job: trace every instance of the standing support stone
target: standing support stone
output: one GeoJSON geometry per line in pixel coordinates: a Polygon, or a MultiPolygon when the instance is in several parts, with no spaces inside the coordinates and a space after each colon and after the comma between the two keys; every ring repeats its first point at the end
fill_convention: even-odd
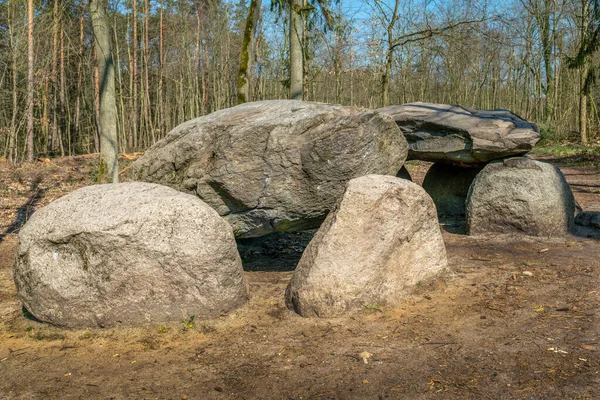
{"type": "Polygon", "coordinates": [[[516,157],[490,163],[478,174],[471,186],[467,201],[467,213],[466,230],[469,235],[478,235],[490,233],[505,233],[547,237],[564,235],[573,229],[574,224],[575,202],[572,192],[561,171],[553,165],[533,160],[527,157],[516,157]]]}
{"type": "Polygon", "coordinates": [[[399,304],[417,283],[432,277],[447,267],[446,252],[432,200],[421,187],[407,180],[389,176],[369,175],[349,181],[340,203],[329,215],[306,249],[286,291],[286,302],[289,308],[304,316],[335,317],[363,308],[399,304]]]}

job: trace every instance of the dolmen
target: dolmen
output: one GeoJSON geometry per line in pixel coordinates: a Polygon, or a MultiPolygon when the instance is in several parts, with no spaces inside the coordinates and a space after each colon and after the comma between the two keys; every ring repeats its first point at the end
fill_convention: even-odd
{"type": "Polygon", "coordinates": [[[38,210],[21,230],[14,275],[19,297],[25,308],[39,320],[70,328],[153,324],[190,318],[214,318],[244,305],[250,297],[235,240],[319,227],[327,218],[308,247],[286,293],[289,306],[303,316],[339,316],[369,305],[396,305],[417,285],[447,268],[446,254],[432,198],[401,171],[408,153],[408,144],[392,117],[372,110],[326,104],[284,100],[248,103],[183,123],[145,152],[133,165],[134,176],[142,182],[90,186],[75,191],[38,210]]]}
{"type": "Polygon", "coordinates": [[[321,227],[305,250],[284,295],[288,307],[304,317],[338,317],[364,309],[399,305],[416,286],[446,270],[448,263],[437,214],[466,214],[468,234],[513,233],[540,236],[559,236],[573,228],[575,201],[559,169],[524,156],[540,138],[537,127],[506,111],[477,111],[454,106],[420,103],[391,107],[377,111],[337,105],[286,100],[247,103],[180,124],[133,164],[134,176],[142,182],[90,186],[75,191],[38,210],[22,229],[13,273],[19,299],[30,313],[41,321],[72,328],[158,323],[194,317],[213,318],[243,306],[250,297],[235,239],[258,237],[277,232],[291,232],[321,227]],[[425,178],[423,188],[413,182],[404,164],[407,157],[435,162],[425,178]]]}

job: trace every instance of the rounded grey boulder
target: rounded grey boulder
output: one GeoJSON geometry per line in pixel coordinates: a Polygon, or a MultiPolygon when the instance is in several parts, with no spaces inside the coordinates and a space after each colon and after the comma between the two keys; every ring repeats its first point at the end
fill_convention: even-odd
{"type": "Polygon", "coordinates": [[[298,231],[318,227],[343,192],[346,184],[350,179],[370,173],[393,175],[403,166],[409,146],[391,117],[368,110],[344,106],[288,100],[276,100],[244,104],[189,121],[177,127],[164,139],[158,142],[136,161],[133,168],[139,180],[160,183],[197,196],[211,206],[231,224],[237,238],[257,237],[274,232],[298,231]]]}
{"type": "Polygon", "coordinates": [[[446,252],[433,202],[421,187],[405,179],[388,176],[371,175],[351,180],[339,204],[329,215],[306,249],[286,290],[286,304],[302,316],[335,317],[366,307],[396,305],[402,302],[418,282],[428,279],[447,268],[446,252]]]}
{"type": "Polygon", "coordinates": [[[522,234],[532,236],[563,236],[572,230],[574,222],[575,204],[572,192],[561,171],[553,165],[536,161],[526,157],[516,157],[490,163],[477,175],[470,188],[467,200],[467,213],[466,230],[469,235],[479,235],[491,233],[522,234]]]}
{"type": "Polygon", "coordinates": [[[155,322],[176,321],[193,315],[197,318],[216,317],[245,303],[250,296],[231,227],[211,208],[195,197],[160,185],[136,182],[85,187],[68,194],[36,212],[20,231],[18,251],[14,269],[14,278],[21,303],[39,320],[66,327],[103,327],[117,325],[137,325],[155,322]]]}

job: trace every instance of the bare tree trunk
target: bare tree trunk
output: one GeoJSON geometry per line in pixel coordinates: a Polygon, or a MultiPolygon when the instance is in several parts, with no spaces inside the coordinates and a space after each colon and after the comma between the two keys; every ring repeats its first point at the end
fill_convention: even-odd
{"type": "Polygon", "coordinates": [[[587,106],[588,94],[585,87],[586,85],[586,78],[588,74],[589,69],[589,65],[586,63],[581,67],[580,72],[580,86],[581,88],[579,98],[579,120],[580,136],[582,144],[586,145],[588,144],[587,125],[587,106]]]}
{"type": "Polygon", "coordinates": [[[137,0],[133,0],[133,7],[132,11],[133,15],[133,23],[132,30],[133,28],[132,41],[132,73],[133,79],[132,84],[133,88],[132,99],[133,103],[132,107],[133,127],[133,131],[130,140],[130,148],[138,148],[138,127],[139,123],[138,104],[138,92],[137,59],[137,48],[138,44],[137,33],[137,0]]]}
{"type": "MultiPolygon", "coordinates": [[[[590,90],[588,82],[589,68],[589,55],[584,55],[583,65],[581,65],[579,79],[580,86],[579,97],[579,122],[580,136],[582,144],[586,145],[588,144],[587,123],[587,106],[589,91],[590,90]]],[[[589,13],[590,13],[588,0],[582,0],[581,32],[580,34],[582,43],[587,39],[589,24],[589,13]]]]}
{"type": "Polygon", "coordinates": [[[163,39],[163,11],[164,5],[162,0],[160,2],[159,27],[159,55],[158,78],[159,78],[157,91],[158,103],[158,120],[159,138],[162,138],[164,135],[165,123],[164,119],[165,111],[164,113],[163,94],[163,75],[164,71],[163,56],[163,48],[164,44],[163,39]]]}
{"type": "MultiPolygon", "coordinates": [[[[199,86],[199,80],[202,73],[200,66],[200,54],[201,32],[201,20],[200,7],[198,4],[195,9],[196,23],[195,51],[194,56],[194,70],[192,82],[193,86],[193,94],[192,92],[193,99],[192,106],[196,107],[196,101],[199,101],[198,109],[202,104],[202,108],[204,102],[203,97],[201,97],[199,86]]],[[[205,90],[203,85],[202,91],[205,90]]],[[[202,111],[203,115],[206,112],[202,111]]],[[[200,82],[203,84],[204,81],[200,82]]]]}
{"type": "Polygon", "coordinates": [[[123,84],[121,62],[119,44],[119,38],[117,28],[117,18],[114,18],[113,23],[113,31],[115,47],[114,51],[116,71],[116,83],[118,90],[118,94],[115,95],[118,97],[117,110],[119,117],[117,123],[118,127],[117,134],[117,138],[119,145],[119,152],[127,152],[127,131],[125,127],[125,107],[123,99],[123,84]]]}
{"type": "Polygon", "coordinates": [[[98,52],[96,46],[94,46],[93,54],[94,58],[94,72],[93,76],[94,82],[94,100],[95,122],[94,147],[94,152],[99,152],[100,143],[99,145],[100,123],[100,79],[98,65],[98,52]]]}
{"type": "Polygon", "coordinates": [[[205,47],[203,52],[204,56],[201,75],[202,75],[202,82],[203,110],[203,115],[208,114],[209,110],[209,101],[210,101],[208,88],[209,72],[208,68],[209,64],[209,60],[207,48],[205,47]]]}
{"type": "Polygon", "coordinates": [[[302,47],[302,100],[309,100],[309,87],[310,83],[309,78],[309,72],[310,68],[309,63],[309,45],[308,30],[307,21],[308,17],[306,13],[307,13],[307,0],[302,0],[302,11],[301,15],[302,23],[302,37],[301,41],[302,47]]]}
{"type": "Polygon", "coordinates": [[[18,74],[17,65],[18,57],[15,38],[13,20],[14,22],[14,1],[11,1],[9,6],[8,17],[8,22],[10,45],[12,60],[12,110],[10,134],[9,139],[7,153],[7,158],[10,163],[14,163],[17,162],[17,148],[18,150],[17,141],[17,129],[18,107],[18,74]]]}
{"type": "Polygon", "coordinates": [[[302,10],[303,0],[291,0],[290,13],[290,63],[289,67],[290,71],[290,99],[302,100],[303,94],[303,48],[302,46],[303,30],[302,10]]]}
{"type": "Polygon", "coordinates": [[[389,105],[389,78],[391,73],[392,63],[392,57],[393,55],[391,50],[388,50],[386,56],[386,60],[383,73],[381,78],[382,96],[382,107],[385,107],[389,105]]]}
{"type": "Polygon", "coordinates": [[[101,183],[110,182],[114,183],[118,182],[118,156],[117,133],[117,114],[115,96],[115,68],[111,51],[110,30],[103,0],[89,0],[90,12],[97,51],[98,69],[100,80],[100,162],[97,180],[101,183]]]}
{"type": "Polygon", "coordinates": [[[58,26],[59,28],[58,19],[59,9],[58,4],[58,0],[54,0],[53,13],[53,39],[52,56],[51,79],[51,84],[50,93],[51,98],[50,121],[50,137],[48,144],[47,152],[50,153],[56,149],[56,146],[58,134],[57,111],[57,98],[58,70],[57,66],[58,62],[58,26]]]}
{"type": "Polygon", "coordinates": [[[28,0],[28,76],[27,99],[27,162],[34,162],[34,104],[33,100],[34,92],[34,43],[33,39],[34,21],[34,17],[33,0],[28,0]]]}
{"type": "MultiPolygon", "coordinates": [[[[60,148],[61,156],[65,156],[65,147],[69,149],[67,141],[68,137],[67,124],[66,125],[67,118],[66,105],[65,82],[65,62],[64,39],[64,31],[61,25],[60,32],[60,84],[59,92],[60,100],[60,117],[59,115],[60,122],[60,139],[59,144],[60,148]]],[[[70,149],[69,152],[70,155],[70,149]]]]}
{"type": "Polygon", "coordinates": [[[85,0],[81,0],[80,7],[79,30],[79,46],[78,50],[77,73],[77,78],[75,116],[74,130],[71,139],[71,148],[76,152],[77,148],[77,144],[81,131],[80,127],[81,101],[82,79],[83,48],[84,44],[84,8],[85,0]]]}
{"type": "Polygon", "coordinates": [[[155,142],[154,127],[153,129],[152,115],[150,107],[150,98],[149,75],[150,62],[149,43],[149,29],[150,9],[149,0],[145,0],[144,5],[145,20],[144,25],[144,105],[145,103],[144,111],[146,134],[147,138],[146,142],[148,146],[155,142]]]}
{"type": "Polygon", "coordinates": [[[249,79],[252,62],[251,51],[253,47],[255,32],[260,12],[262,0],[251,0],[245,27],[240,60],[240,64],[238,76],[238,104],[244,103],[250,99],[249,94],[249,79]]]}
{"type": "MultiPolygon", "coordinates": [[[[392,69],[394,45],[394,28],[398,19],[399,0],[395,0],[393,12],[386,27],[386,32],[387,46],[384,70],[381,77],[381,85],[382,107],[385,107],[389,105],[389,81],[392,69]]],[[[382,10],[380,3],[375,4],[382,10]]]]}

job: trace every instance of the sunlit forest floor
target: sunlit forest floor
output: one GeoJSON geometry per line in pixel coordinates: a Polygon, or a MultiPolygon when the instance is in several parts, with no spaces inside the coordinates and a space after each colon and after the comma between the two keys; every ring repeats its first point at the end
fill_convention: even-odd
{"type": "MultiPolygon", "coordinates": [[[[461,223],[442,226],[452,272],[423,286],[398,309],[368,309],[353,317],[324,320],[299,317],[285,308],[283,292],[303,248],[295,243],[284,243],[278,251],[264,252],[269,269],[245,264],[253,298],[244,308],[216,320],[173,323],[139,328],[117,328],[97,330],[63,330],[26,318],[16,298],[11,269],[18,239],[16,230],[34,210],[62,195],[93,182],[97,155],[42,160],[34,165],[0,165],[0,398],[17,399],[51,398],[272,399],[426,399],[595,399],[600,398],[600,241],[574,235],[562,240],[531,239],[510,241],[505,238],[474,239],[465,235],[461,223]]],[[[587,211],[600,211],[600,152],[593,150],[567,152],[556,149],[536,151],[535,157],[560,165],[581,207],[587,211]]],[[[410,161],[408,167],[416,182],[421,182],[430,164],[410,161]]],[[[127,168],[131,155],[122,160],[123,180],[130,179],[127,168]]]]}

